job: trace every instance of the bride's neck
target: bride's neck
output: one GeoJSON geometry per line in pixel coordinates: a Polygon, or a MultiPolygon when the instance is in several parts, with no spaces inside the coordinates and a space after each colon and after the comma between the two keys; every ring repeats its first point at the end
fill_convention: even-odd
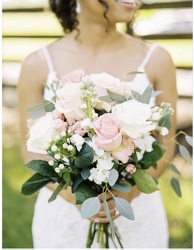
{"type": "MultiPolygon", "coordinates": [[[[116,29],[116,25],[114,24],[109,24],[106,22],[98,22],[92,21],[88,22],[85,18],[80,17],[79,20],[79,24],[77,28],[79,33],[78,40],[78,41],[82,46],[86,46],[89,48],[97,50],[102,48],[102,49],[107,47],[114,43],[114,42],[120,35],[120,34],[116,29]]],[[[78,35],[76,34],[77,30],[73,31],[73,35],[78,35]]]]}

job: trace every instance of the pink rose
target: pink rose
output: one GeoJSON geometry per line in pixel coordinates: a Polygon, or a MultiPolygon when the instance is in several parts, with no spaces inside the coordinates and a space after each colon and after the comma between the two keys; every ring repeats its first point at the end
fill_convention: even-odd
{"type": "Polygon", "coordinates": [[[69,73],[68,73],[64,76],[62,77],[60,82],[59,84],[59,88],[62,88],[65,84],[70,82],[75,83],[83,82],[82,81],[83,76],[84,78],[84,71],[82,69],[78,69],[73,71],[69,73]]]}
{"type": "Polygon", "coordinates": [[[55,119],[54,122],[54,126],[57,130],[58,131],[65,131],[66,133],[67,129],[67,122],[62,121],[64,120],[59,119],[55,119]]]}
{"type": "Polygon", "coordinates": [[[77,122],[73,125],[72,125],[71,129],[74,135],[75,134],[79,134],[80,136],[84,136],[85,134],[85,132],[81,126],[81,122],[79,121],[77,122]]]}
{"type": "Polygon", "coordinates": [[[100,116],[95,120],[93,122],[93,127],[96,133],[95,140],[95,144],[96,142],[97,146],[107,151],[111,151],[115,149],[120,146],[122,140],[122,136],[120,127],[119,126],[119,122],[112,114],[108,113],[107,113],[100,116]]]}
{"type": "Polygon", "coordinates": [[[128,173],[132,174],[136,172],[136,168],[133,164],[129,164],[128,166],[127,164],[126,170],[128,173]]]}
{"type": "Polygon", "coordinates": [[[123,163],[124,163],[124,164],[128,162],[129,158],[130,155],[134,152],[135,146],[134,142],[133,141],[130,137],[123,137],[122,143],[121,143],[120,147],[113,152],[112,155],[114,159],[119,160],[123,163]]]}

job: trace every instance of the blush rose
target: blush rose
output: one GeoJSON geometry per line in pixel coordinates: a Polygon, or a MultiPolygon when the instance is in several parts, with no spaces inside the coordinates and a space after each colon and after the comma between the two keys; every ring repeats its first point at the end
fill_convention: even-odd
{"type": "Polygon", "coordinates": [[[120,146],[122,140],[122,136],[121,131],[119,124],[119,120],[111,114],[109,113],[107,113],[102,115],[95,120],[93,122],[93,127],[96,133],[94,140],[97,146],[107,151],[111,151],[115,149],[120,146]]]}

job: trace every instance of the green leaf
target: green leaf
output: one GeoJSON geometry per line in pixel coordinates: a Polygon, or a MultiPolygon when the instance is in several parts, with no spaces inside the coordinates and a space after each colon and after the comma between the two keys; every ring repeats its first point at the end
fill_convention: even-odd
{"type": "Polygon", "coordinates": [[[162,91],[152,91],[152,97],[156,97],[164,92],[162,91]]]}
{"type": "Polygon", "coordinates": [[[78,186],[82,181],[83,183],[83,177],[82,179],[81,175],[77,175],[73,181],[72,190],[72,191],[74,194],[78,186]]]}
{"type": "Polygon", "coordinates": [[[160,119],[158,123],[160,125],[158,126],[165,127],[169,130],[170,130],[171,126],[171,116],[172,115],[168,114],[167,115],[160,119]]]}
{"type": "Polygon", "coordinates": [[[126,98],[123,96],[119,94],[111,92],[111,91],[107,89],[107,91],[111,99],[117,102],[117,103],[121,103],[126,101],[126,98]]]}
{"type": "Polygon", "coordinates": [[[36,192],[49,183],[54,183],[54,181],[48,177],[42,175],[38,173],[36,173],[32,176],[23,184],[22,188],[21,193],[25,195],[30,195],[36,192]]]}
{"type": "Polygon", "coordinates": [[[81,215],[83,219],[89,218],[98,213],[101,207],[101,204],[98,197],[93,197],[91,198],[90,198],[84,201],[81,207],[81,215]]]}
{"type": "Polygon", "coordinates": [[[67,186],[71,186],[71,176],[69,172],[70,171],[65,171],[63,175],[63,179],[65,182],[67,186]]]}
{"type": "Polygon", "coordinates": [[[58,180],[59,178],[58,174],[54,171],[53,167],[50,166],[47,161],[39,160],[33,160],[24,165],[31,170],[40,174],[44,176],[51,177],[56,177],[58,180]]]}
{"type": "Polygon", "coordinates": [[[140,102],[144,103],[149,104],[152,94],[153,88],[151,84],[149,84],[146,88],[143,93],[139,99],[140,102]]]}
{"type": "Polygon", "coordinates": [[[176,194],[180,197],[182,197],[182,195],[180,187],[179,181],[173,177],[171,180],[171,185],[176,194]]]}
{"type": "Polygon", "coordinates": [[[86,183],[82,182],[77,186],[75,193],[76,199],[76,204],[81,204],[86,200],[89,198],[94,197],[98,195],[92,187],[86,183]]]}
{"type": "Polygon", "coordinates": [[[63,181],[60,183],[59,184],[56,189],[55,189],[53,193],[49,199],[49,201],[48,199],[49,203],[55,200],[62,189],[66,187],[64,186],[66,186],[64,182],[63,181]]]}
{"type": "Polygon", "coordinates": [[[123,183],[115,183],[112,187],[112,189],[122,192],[130,192],[131,190],[131,189],[127,184],[123,183]]]}
{"type": "Polygon", "coordinates": [[[40,117],[46,112],[50,112],[54,110],[55,108],[54,104],[52,102],[45,100],[44,101],[38,104],[37,104],[34,106],[28,108],[27,111],[31,113],[30,114],[31,119],[36,119],[40,117]]]}
{"type": "Polygon", "coordinates": [[[100,100],[105,102],[109,103],[113,102],[113,100],[108,94],[107,96],[103,96],[99,97],[100,100]]]}
{"type": "Polygon", "coordinates": [[[190,136],[186,135],[185,138],[188,144],[193,147],[193,138],[190,136]]]}
{"type": "Polygon", "coordinates": [[[112,169],[109,174],[108,179],[109,185],[112,186],[115,184],[119,176],[118,171],[114,169],[112,169]]]}
{"type": "Polygon", "coordinates": [[[139,101],[139,100],[141,97],[141,95],[137,92],[133,90],[131,90],[132,94],[135,99],[135,100],[139,101]]]}
{"type": "Polygon", "coordinates": [[[129,202],[128,202],[124,199],[116,197],[114,197],[115,203],[115,205],[120,214],[124,216],[125,217],[130,220],[134,220],[135,219],[134,216],[133,210],[129,202]]]}
{"type": "Polygon", "coordinates": [[[192,160],[190,155],[189,152],[185,146],[179,145],[179,150],[184,159],[185,159],[190,163],[192,164],[192,160]]]}
{"type": "Polygon", "coordinates": [[[110,226],[113,239],[115,238],[115,229],[114,224],[112,218],[110,214],[110,212],[106,199],[103,199],[103,203],[105,212],[108,219],[110,223],[110,226]]]}
{"type": "Polygon", "coordinates": [[[141,169],[136,169],[136,172],[132,174],[132,176],[138,188],[141,192],[146,193],[148,194],[156,191],[159,190],[153,177],[143,170],[141,169]]]}
{"type": "Polygon", "coordinates": [[[136,74],[145,74],[145,72],[135,71],[131,71],[133,72],[128,72],[127,75],[136,74]]]}
{"type": "Polygon", "coordinates": [[[86,143],[85,142],[81,150],[78,154],[76,159],[75,159],[74,163],[77,168],[84,168],[88,166],[93,162],[94,154],[92,148],[86,143]]]}
{"type": "Polygon", "coordinates": [[[181,174],[175,166],[174,164],[170,164],[169,163],[168,168],[174,172],[175,173],[181,175],[181,174]]]}
{"type": "Polygon", "coordinates": [[[90,175],[90,169],[88,168],[86,168],[81,171],[81,175],[83,179],[84,180],[88,179],[88,178],[90,175]]]}
{"type": "Polygon", "coordinates": [[[158,145],[157,144],[153,144],[153,150],[150,152],[145,152],[142,159],[139,162],[144,170],[145,169],[146,169],[152,166],[155,167],[156,167],[156,163],[161,159],[165,152],[165,150],[158,145]]]}

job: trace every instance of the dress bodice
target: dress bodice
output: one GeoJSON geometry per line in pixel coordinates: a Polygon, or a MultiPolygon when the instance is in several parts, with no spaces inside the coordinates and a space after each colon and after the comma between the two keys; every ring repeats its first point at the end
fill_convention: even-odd
{"type": "MultiPolygon", "coordinates": [[[[130,85],[131,89],[139,93],[141,95],[150,82],[147,75],[145,68],[151,57],[155,49],[158,45],[157,43],[153,43],[150,47],[146,55],[139,66],[136,71],[141,72],[143,73],[141,74],[136,74],[133,80],[129,81],[127,81],[130,85]]],[[[49,72],[48,73],[46,84],[49,86],[51,85],[54,80],[59,80],[57,75],[57,71],[54,68],[51,56],[46,46],[45,48],[42,48],[44,54],[47,62],[49,72]]],[[[53,99],[52,98],[52,92],[47,88],[45,88],[44,93],[44,99],[49,100],[53,99]]],[[[155,102],[155,100],[153,98],[151,103],[155,102]]]]}

